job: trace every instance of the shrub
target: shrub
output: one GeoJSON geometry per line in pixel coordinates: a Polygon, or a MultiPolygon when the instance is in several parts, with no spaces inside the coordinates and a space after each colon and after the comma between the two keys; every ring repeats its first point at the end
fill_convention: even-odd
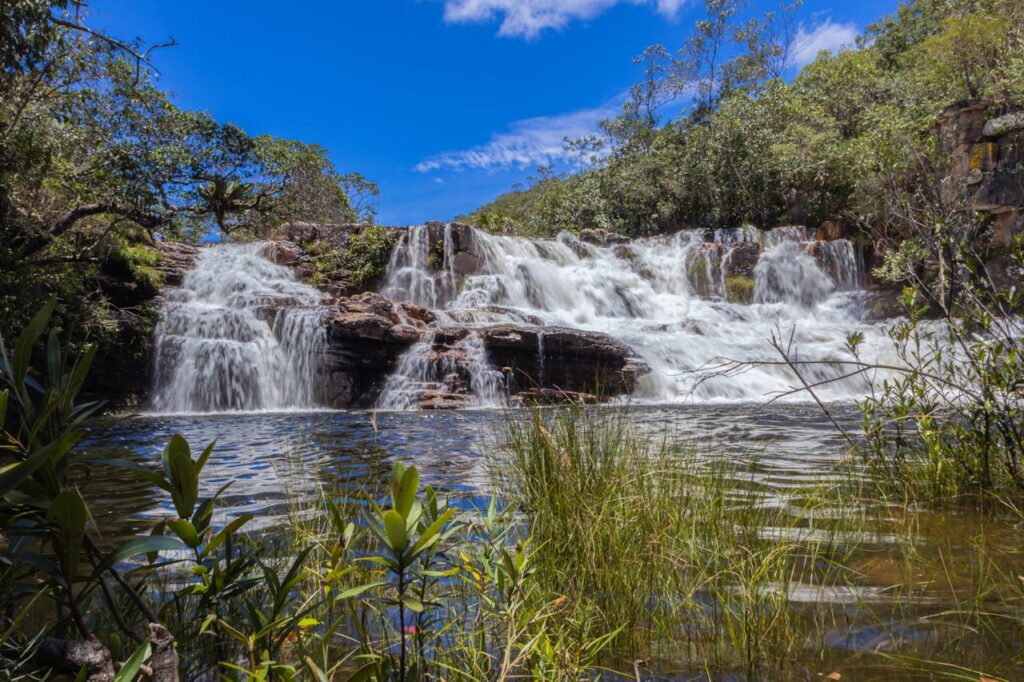
{"type": "Polygon", "coordinates": [[[733,303],[750,304],[753,300],[755,285],[754,279],[748,276],[738,275],[725,277],[726,300],[733,303]]]}

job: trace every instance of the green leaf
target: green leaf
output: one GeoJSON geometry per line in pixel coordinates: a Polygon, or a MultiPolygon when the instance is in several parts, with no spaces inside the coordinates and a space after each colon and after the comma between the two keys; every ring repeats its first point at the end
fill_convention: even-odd
{"type": "Polygon", "coordinates": [[[369,682],[376,679],[380,682],[379,672],[379,667],[378,662],[374,661],[364,665],[358,669],[348,678],[347,682],[369,682]]]}
{"type": "Polygon", "coordinates": [[[58,462],[68,453],[81,438],[82,434],[77,431],[66,435],[58,441],[49,444],[31,454],[27,459],[5,470],[0,475],[0,497],[7,495],[45,464],[51,461],[58,462]]]}
{"type": "Polygon", "coordinates": [[[85,504],[78,492],[74,490],[66,490],[59,493],[52,501],[47,516],[48,521],[57,527],[59,533],[60,549],[59,553],[68,577],[73,578],[76,574],[78,564],[84,539],[86,521],[87,517],[85,504]]]}
{"type": "Polygon", "coordinates": [[[214,536],[202,551],[201,556],[204,558],[217,549],[220,545],[224,543],[228,537],[253,518],[252,514],[245,514],[231,521],[214,536]]]}
{"type": "Polygon", "coordinates": [[[216,439],[209,443],[200,456],[195,466],[196,475],[199,475],[209,459],[216,445],[216,439]]]}
{"type": "Polygon", "coordinates": [[[398,512],[392,509],[385,512],[383,516],[383,521],[389,543],[392,549],[401,554],[408,546],[409,542],[404,517],[398,512]]]}
{"type": "Polygon", "coordinates": [[[314,679],[320,682],[329,682],[329,678],[312,660],[309,656],[305,656],[303,660],[306,667],[314,676],[314,679]]]}
{"type": "Polygon", "coordinates": [[[144,642],[131,656],[117,673],[114,678],[114,682],[133,682],[135,679],[142,665],[150,656],[151,650],[151,646],[149,642],[144,642]]]}
{"type": "Polygon", "coordinates": [[[386,581],[378,581],[354,587],[340,593],[335,597],[335,601],[338,601],[353,598],[373,589],[390,585],[390,582],[386,581]]]}
{"type": "Polygon", "coordinates": [[[423,604],[418,600],[411,597],[407,596],[402,598],[402,603],[408,608],[415,612],[419,613],[423,612],[424,608],[423,604]]]}
{"type": "Polygon", "coordinates": [[[415,466],[410,466],[402,472],[401,476],[393,478],[392,483],[392,501],[394,509],[401,515],[403,519],[408,518],[410,511],[415,500],[419,485],[418,473],[415,466]]]}
{"type": "Polygon", "coordinates": [[[172,486],[172,498],[179,516],[184,519],[188,518],[192,515],[195,504],[198,498],[198,476],[193,462],[191,458],[188,444],[182,436],[175,434],[170,440],[162,453],[162,461],[165,473],[172,486]]]}
{"type": "Polygon", "coordinates": [[[13,383],[17,386],[23,382],[28,369],[32,350],[51,318],[56,304],[56,297],[49,300],[33,317],[23,330],[16,341],[13,359],[12,375],[13,383]]]}
{"type": "Polygon", "coordinates": [[[141,538],[130,541],[106,555],[93,571],[93,579],[104,571],[129,558],[140,555],[180,549],[183,547],[182,542],[174,538],[160,535],[153,535],[141,538]]]}
{"type": "Polygon", "coordinates": [[[414,556],[428,545],[449,520],[455,515],[455,509],[449,509],[437,519],[421,533],[410,553],[414,556]]]}
{"type": "Polygon", "coordinates": [[[199,546],[200,540],[198,533],[190,521],[183,519],[169,519],[167,524],[181,539],[188,546],[193,549],[199,546]]]}

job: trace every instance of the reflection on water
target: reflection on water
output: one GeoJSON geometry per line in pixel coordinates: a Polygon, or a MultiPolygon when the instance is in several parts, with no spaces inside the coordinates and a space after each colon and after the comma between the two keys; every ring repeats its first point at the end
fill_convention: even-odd
{"type": "MultiPolygon", "coordinates": [[[[494,491],[487,467],[507,420],[525,413],[493,410],[448,412],[299,412],[111,418],[94,423],[83,447],[91,457],[129,459],[157,467],[162,446],[178,432],[196,449],[215,439],[218,443],[202,480],[204,496],[230,482],[220,517],[251,513],[266,528],[282,522],[289,509],[289,498],[313,494],[321,487],[354,491],[381,489],[395,459],[417,464],[423,479],[464,506],[483,506],[494,491]]],[[[1019,599],[991,577],[1024,575],[1024,542],[1019,527],[956,511],[913,513],[917,541],[912,562],[896,534],[902,510],[893,509],[892,516],[871,534],[863,533],[855,540],[862,548],[849,567],[860,579],[850,586],[796,582],[783,586],[792,608],[812,618],[818,605],[828,604],[844,617],[821,631],[825,650],[813,667],[821,671],[843,669],[845,680],[933,679],[930,673],[893,675],[885,660],[863,656],[867,653],[903,649],[937,660],[952,660],[969,650],[974,665],[1019,671],[1019,599]],[[966,607],[999,616],[992,632],[954,623],[966,607]]],[[[692,446],[701,456],[724,459],[737,465],[756,486],[764,504],[790,505],[795,488],[832,479],[847,446],[844,439],[815,406],[632,406],[627,421],[653,439],[692,446]]],[[[122,470],[96,465],[85,482],[95,502],[91,510],[108,543],[131,532],[148,531],[147,522],[174,512],[167,496],[122,470]]],[[[850,409],[832,408],[840,424],[855,431],[859,415],[850,409]]],[[[711,679],[694,671],[657,679],[711,679]]],[[[766,527],[761,532],[764,537],[780,536],[786,530],[766,527]]],[[[817,531],[798,525],[789,532],[810,533],[817,531]]],[[[841,544],[847,539],[840,533],[833,537],[841,544]]],[[[818,512],[844,514],[841,508],[818,512]]],[[[714,679],[752,680],[727,676],[714,679]]]]}
{"type": "MultiPolygon", "coordinates": [[[[195,450],[216,439],[218,444],[203,475],[203,495],[211,495],[228,482],[232,484],[223,497],[230,514],[252,513],[264,524],[287,512],[288,494],[312,492],[321,486],[355,489],[373,488],[385,478],[395,459],[417,464],[425,481],[466,505],[479,504],[493,493],[486,470],[484,453],[493,452],[506,420],[515,414],[490,409],[485,411],[399,412],[325,411],[113,418],[95,423],[83,448],[105,458],[127,458],[157,466],[162,447],[174,433],[182,434],[195,450]]],[[[631,406],[630,421],[654,438],[693,445],[706,456],[750,462],[752,474],[766,486],[780,490],[828,477],[832,466],[842,454],[844,442],[816,408],[808,406],[765,407],[731,406],[631,406]]],[[[107,531],[116,534],[133,529],[133,520],[168,514],[172,507],[166,495],[148,487],[132,475],[103,467],[88,482],[99,498],[95,512],[107,531]]],[[[856,416],[849,412],[846,419],[852,424],[856,416]]]]}

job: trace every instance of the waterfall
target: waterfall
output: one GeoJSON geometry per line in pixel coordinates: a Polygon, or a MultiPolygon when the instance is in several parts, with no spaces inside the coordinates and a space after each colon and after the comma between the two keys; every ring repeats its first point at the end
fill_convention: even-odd
{"type": "Polygon", "coordinates": [[[316,375],[326,341],[320,305],[322,294],[314,288],[298,282],[290,269],[273,263],[264,257],[265,243],[217,245],[203,250],[180,288],[169,290],[155,334],[153,408],[160,412],[246,411],[312,407],[317,404],[316,375]]]}
{"type": "MultiPolygon", "coordinates": [[[[806,358],[837,360],[846,358],[846,333],[859,330],[866,336],[860,351],[867,357],[884,355],[889,347],[881,324],[865,322],[860,264],[853,244],[845,240],[814,242],[814,229],[789,227],[764,232],[751,227],[701,232],[692,231],[605,247],[583,243],[567,232],[553,239],[534,239],[472,231],[473,249],[480,266],[469,272],[455,273],[450,224],[441,237],[429,237],[427,226],[410,227],[393,256],[384,293],[403,301],[442,308],[436,327],[471,328],[500,323],[522,324],[524,320],[601,332],[627,343],[653,371],[638,381],[636,398],[653,401],[756,401],[791,388],[795,380],[786,368],[772,365],[752,367],[740,375],[716,376],[710,371],[725,360],[779,360],[766,341],[780,329],[793,332],[794,347],[806,358]],[[741,274],[754,284],[752,304],[729,302],[724,297],[728,274],[741,274]]],[[[399,372],[406,384],[436,380],[445,372],[446,353],[428,352],[427,342],[409,351],[399,372]]],[[[867,385],[861,376],[822,386],[819,394],[824,400],[845,399],[862,394],[867,385]]],[[[840,376],[840,367],[815,369],[816,379],[840,376]]],[[[473,388],[475,405],[487,402],[473,388]]],[[[481,364],[482,378],[495,369],[481,364]]],[[[389,397],[390,406],[410,405],[389,397]]]]}
{"type": "Polygon", "coordinates": [[[503,375],[490,366],[482,340],[471,330],[453,341],[443,338],[440,329],[431,329],[402,356],[395,371],[389,376],[377,405],[381,410],[414,409],[426,400],[439,399],[446,402],[448,406],[467,407],[495,407],[503,404],[505,395],[503,375]]]}

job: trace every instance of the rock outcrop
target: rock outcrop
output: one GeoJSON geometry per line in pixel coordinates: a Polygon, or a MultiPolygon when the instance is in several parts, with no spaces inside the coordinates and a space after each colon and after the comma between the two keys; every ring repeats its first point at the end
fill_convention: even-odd
{"type": "Polygon", "coordinates": [[[164,286],[174,287],[181,284],[186,273],[191,270],[200,251],[200,247],[179,242],[169,242],[163,241],[156,244],[155,249],[160,257],[155,267],[161,273],[164,286]]]}
{"type": "Polygon", "coordinates": [[[954,105],[946,109],[937,121],[940,151],[947,160],[951,182],[943,185],[951,201],[962,192],[966,192],[975,209],[992,215],[994,224],[993,240],[996,245],[1006,244],[1024,229],[1024,110],[994,110],[990,103],[981,100],[954,105]]]}
{"type": "Polygon", "coordinates": [[[369,407],[376,404],[389,377],[395,372],[402,354],[421,339],[428,339],[431,364],[445,368],[437,382],[423,385],[418,404],[422,409],[451,409],[471,404],[473,373],[482,370],[472,364],[480,358],[470,356],[466,340],[472,336],[482,344],[490,372],[502,372],[501,389],[512,397],[521,394],[544,400],[596,400],[595,395],[610,397],[633,392],[637,379],[650,371],[628,346],[604,334],[568,328],[510,324],[481,327],[432,327],[436,316],[428,310],[391,301],[378,293],[366,293],[334,301],[326,308],[324,317],[327,328],[327,349],[323,367],[325,403],[333,407],[369,407]]]}
{"type": "Polygon", "coordinates": [[[369,292],[356,296],[339,299],[327,307],[324,317],[327,328],[327,348],[323,366],[325,403],[333,407],[366,407],[374,404],[388,376],[393,372],[402,353],[421,338],[426,321],[431,321],[432,313],[420,308],[398,304],[379,294],[369,292]]]}
{"type": "Polygon", "coordinates": [[[629,237],[600,228],[588,228],[580,230],[578,237],[581,242],[603,247],[626,244],[630,241],[629,237]]]}
{"type": "Polygon", "coordinates": [[[544,327],[509,325],[496,325],[478,330],[490,360],[496,366],[510,370],[509,389],[511,394],[534,389],[552,389],[557,391],[597,393],[606,397],[632,393],[637,379],[651,371],[629,346],[603,333],[560,327],[544,327]]]}

